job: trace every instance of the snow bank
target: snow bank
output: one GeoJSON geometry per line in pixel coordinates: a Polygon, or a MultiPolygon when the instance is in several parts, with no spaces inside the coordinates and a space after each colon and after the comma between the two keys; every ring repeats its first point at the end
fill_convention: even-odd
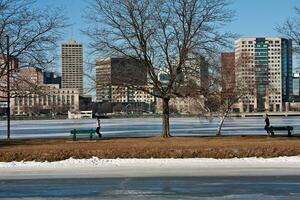
{"type": "Polygon", "coordinates": [[[15,179],[25,179],[74,178],[98,178],[127,177],[179,177],[212,176],[292,176],[296,175],[300,176],[300,155],[294,157],[262,158],[244,158],[222,159],[199,158],[185,159],[101,159],[94,157],[90,159],[75,159],[71,158],[66,160],[54,162],[41,162],[29,161],[0,163],[0,180],[15,179]]]}
{"type": "Polygon", "coordinates": [[[53,162],[38,162],[34,161],[8,162],[0,162],[0,169],[7,168],[63,168],[76,167],[80,168],[85,167],[147,167],[210,167],[218,168],[231,167],[269,167],[300,167],[300,156],[294,156],[292,157],[261,158],[251,157],[253,158],[240,158],[224,159],[202,158],[173,159],[107,159],[100,159],[96,157],[89,159],[77,159],[71,158],[66,160],[53,162]]]}

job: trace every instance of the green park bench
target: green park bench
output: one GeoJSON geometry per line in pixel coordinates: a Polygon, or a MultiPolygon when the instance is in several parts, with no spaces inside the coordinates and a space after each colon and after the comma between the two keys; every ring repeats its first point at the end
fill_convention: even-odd
{"type": "Polygon", "coordinates": [[[76,140],[78,136],[89,136],[89,139],[92,140],[94,135],[95,135],[95,129],[73,129],[72,131],[71,129],[70,135],[73,139],[74,141],[76,140]]]}
{"type": "Polygon", "coordinates": [[[288,131],[288,136],[290,137],[292,135],[293,127],[291,126],[285,126],[277,127],[271,126],[270,125],[269,130],[271,134],[271,136],[274,136],[274,131],[288,131]]]}

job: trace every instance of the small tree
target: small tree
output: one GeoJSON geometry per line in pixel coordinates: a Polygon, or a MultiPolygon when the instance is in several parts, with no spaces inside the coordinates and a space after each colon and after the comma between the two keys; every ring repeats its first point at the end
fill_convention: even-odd
{"type": "Polygon", "coordinates": [[[219,109],[217,113],[220,117],[220,120],[218,126],[216,135],[221,135],[222,128],[225,120],[228,115],[232,112],[234,106],[241,101],[247,100],[248,96],[253,94],[255,85],[251,80],[241,80],[236,74],[236,72],[242,65],[244,70],[246,65],[248,72],[254,71],[254,67],[252,65],[248,65],[245,63],[252,63],[253,57],[243,54],[236,60],[234,53],[228,53],[226,54],[222,54],[221,59],[221,65],[219,79],[218,83],[220,84],[220,89],[213,94],[217,100],[217,105],[213,105],[219,109]]]}
{"type": "Polygon", "coordinates": [[[147,70],[147,75],[149,79],[149,83],[153,85],[153,92],[143,90],[157,97],[162,99],[163,110],[162,114],[163,128],[162,137],[170,137],[169,124],[169,115],[170,111],[169,104],[170,99],[181,95],[180,90],[180,86],[184,85],[184,81],[195,71],[195,65],[189,64],[190,60],[198,57],[215,54],[220,45],[225,45],[228,39],[231,35],[227,33],[222,34],[219,30],[221,28],[232,19],[232,12],[228,9],[229,1],[225,0],[109,0],[93,0],[90,6],[87,18],[92,26],[84,32],[92,39],[91,47],[96,53],[100,52],[102,56],[123,56],[142,61],[147,70]],[[165,85],[160,79],[159,74],[162,70],[168,74],[169,80],[165,85]]]}
{"type": "Polygon", "coordinates": [[[230,91],[229,90],[225,91],[221,91],[217,94],[219,101],[219,109],[218,113],[220,117],[220,120],[218,126],[216,135],[221,135],[221,131],[225,120],[232,110],[234,105],[238,103],[239,101],[240,100],[246,97],[250,93],[244,88],[235,88],[234,90],[230,91]]]}

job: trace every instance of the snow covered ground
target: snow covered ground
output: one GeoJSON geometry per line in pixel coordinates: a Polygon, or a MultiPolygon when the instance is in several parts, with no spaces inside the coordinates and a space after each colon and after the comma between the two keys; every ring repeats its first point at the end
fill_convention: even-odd
{"type": "Polygon", "coordinates": [[[280,175],[284,176],[291,175],[300,175],[300,156],[294,157],[262,158],[252,158],[214,159],[204,158],[182,159],[99,159],[95,157],[90,159],[75,159],[71,158],[63,161],[51,162],[34,162],[36,161],[0,163],[0,180],[13,179],[30,179],[61,178],[101,178],[124,177],[186,177],[209,176],[269,176],[280,175]]]}

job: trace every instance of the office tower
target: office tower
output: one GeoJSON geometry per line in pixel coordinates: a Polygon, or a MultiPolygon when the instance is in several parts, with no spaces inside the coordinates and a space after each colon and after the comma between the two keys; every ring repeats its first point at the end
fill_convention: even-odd
{"type": "Polygon", "coordinates": [[[240,107],[240,111],[244,112],[255,111],[259,112],[268,111],[285,111],[285,103],[289,101],[289,99],[292,94],[292,41],[282,38],[242,38],[235,41],[236,84],[240,86],[245,86],[248,88],[253,88],[253,93],[242,99],[239,103],[240,107]]]}
{"type": "Polygon", "coordinates": [[[80,95],[84,94],[83,93],[83,51],[82,44],[78,44],[75,40],[69,40],[66,44],[62,44],[62,88],[68,88],[77,89],[80,91],[80,95]]]}
{"type": "Polygon", "coordinates": [[[101,102],[105,101],[116,102],[129,102],[134,100],[133,95],[133,91],[128,87],[137,86],[139,87],[147,85],[147,74],[146,67],[141,61],[131,58],[118,57],[114,58],[97,59],[96,64],[96,101],[101,102]]]}
{"type": "Polygon", "coordinates": [[[235,52],[225,52],[221,54],[221,83],[222,91],[233,91],[235,86],[235,52]]]}

